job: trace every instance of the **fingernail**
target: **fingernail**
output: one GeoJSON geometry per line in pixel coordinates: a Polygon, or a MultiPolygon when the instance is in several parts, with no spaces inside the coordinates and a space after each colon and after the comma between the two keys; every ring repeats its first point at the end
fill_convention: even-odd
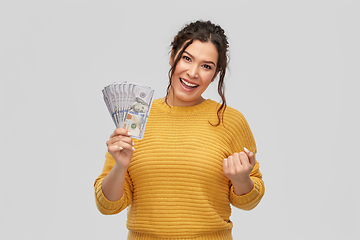
{"type": "Polygon", "coordinates": [[[121,150],[123,150],[123,148],[121,147],[118,148],[121,150]]]}
{"type": "Polygon", "coordinates": [[[127,132],[128,136],[131,136],[133,134],[131,132],[127,132]]]}
{"type": "Polygon", "coordinates": [[[135,144],[132,140],[132,146],[136,145],[135,144]]]}
{"type": "Polygon", "coordinates": [[[244,146],[244,150],[246,153],[250,153],[250,151],[246,148],[244,146]]]}
{"type": "Polygon", "coordinates": [[[135,152],[135,148],[133,147],[132,148],[135,152]]]}

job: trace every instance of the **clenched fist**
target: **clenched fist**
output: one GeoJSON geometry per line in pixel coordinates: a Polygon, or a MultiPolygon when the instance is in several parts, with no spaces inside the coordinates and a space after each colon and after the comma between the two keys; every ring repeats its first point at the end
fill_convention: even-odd
{"type": "Polygon", "coordinates": [[[234,191],[236,195],[242,195],[250,192],[253,186],[253,183],[250,177],[250,174],[253,169],[255,165],[255,158],[254,154],[245,148],[244,147],[245,152],[234,153],[234,154],[223,160],[223,171],[225,175],[232,183],[234,187],[234,191]]]}
{"type": "Polygon", "coordinates": [[[113,157],[117,164],[122,168],[123,168],[127,169],[129,165],[135,149],[134,148],[134,143],[132,139],[130,138],[131,134],[130,132],[123,128],[118,128],[114,130],[115,131],[111,134],[110,138],[106,143],[108,147],[108,151],[113,157]]]}

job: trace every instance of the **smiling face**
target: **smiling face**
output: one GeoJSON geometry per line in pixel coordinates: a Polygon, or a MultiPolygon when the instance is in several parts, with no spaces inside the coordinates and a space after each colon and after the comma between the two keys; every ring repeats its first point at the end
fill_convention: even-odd
{"type": "MultiPolygon", "coordinates": [[[[194,40],[185,50],[176,66],[171,79],[171,85],[167,101],[170,106],[191,106],[199,104],[204,100],[202,94],[213,80],[216,76],[217,63],[218,59],[218,52],[214,44],[210,42],[202,42],[198,40],[194,40]]],[[[175,58],[173,55],[170,59],[170,64],[172,65],[175,58]]]]}

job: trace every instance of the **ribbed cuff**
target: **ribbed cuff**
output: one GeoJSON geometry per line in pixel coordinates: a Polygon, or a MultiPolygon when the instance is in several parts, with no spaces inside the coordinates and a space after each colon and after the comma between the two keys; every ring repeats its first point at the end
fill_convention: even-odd
{"type": "Polygon", "coordinates": [[[260,191],[260,187],[256,180],[254,179],[252,179],[254,184],[253,188],[249,193],[239,196],[234,193],[233,185],[232,187],[231,185],[230,194],[230,201],[235,204],[240,205],[246,205],[254,201],[259,195],[260,191]]]}
{"type": "Polygon", "coordinates": [[[124,203],[124,198],[125,200],[124,193],[123,195],[119,200],[115,201],[111,201],[107,199],[103,193],[102,188],[102,180],[99,180],[96,185],[95,188],[95,192],[96,204],[100,212],[104,214],[113,214],[119,212],[119,211],[124,203]]]}

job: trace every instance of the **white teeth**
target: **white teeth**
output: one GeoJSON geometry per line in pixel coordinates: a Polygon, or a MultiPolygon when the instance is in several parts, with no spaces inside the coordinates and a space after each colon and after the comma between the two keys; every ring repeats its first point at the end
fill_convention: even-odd
{"type": "Polygon", "coordinates": [[[190,87],[194,87],[199,85],[189,83],[185,81],[185,80],[181,78],[182,82],[186,85],[190,87]]]}

